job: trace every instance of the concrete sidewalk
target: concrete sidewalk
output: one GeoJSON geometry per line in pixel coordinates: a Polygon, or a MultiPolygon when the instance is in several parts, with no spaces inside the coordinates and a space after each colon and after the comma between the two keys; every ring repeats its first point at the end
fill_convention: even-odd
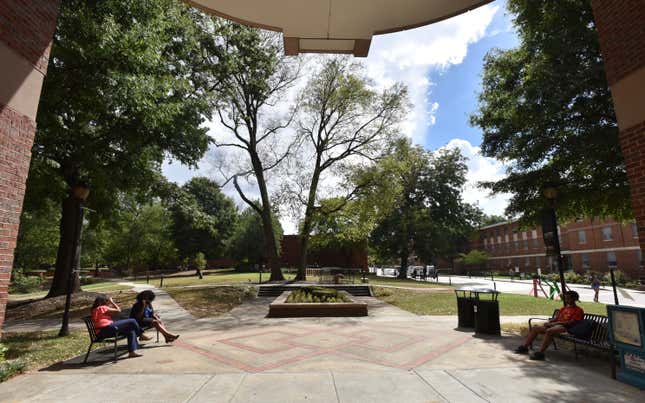
{"type": "MultiPolygon", "coordinates": [[[[111,350],[99,350],[92,353],[86,366],[79,357],[0,383],[0,402],[143,402],[400,402],[572,402],[645,401],[645,393],[611,379],[606,358],[584,355],[577,362],[570,351],[549,352],[547,361],[537,362],[511,352],[521,339],[510,334],[499,337],[475,337],[471,331],[456,328],[456,317],[417,316],[372,298],[362,298],[369,304],[370,316],[361,318],[303,318],[265,319],[269,299],[258,299],[217,318],[193,319],[164,292],[155,290],[159,295],[155,304],[172,329],[181,333],[181,338],[172,344],[148,342],[141,351],[144,357],[111,362],[111,350]]],[[[127,351],[121,343],[122,358],[127,351]]]]}

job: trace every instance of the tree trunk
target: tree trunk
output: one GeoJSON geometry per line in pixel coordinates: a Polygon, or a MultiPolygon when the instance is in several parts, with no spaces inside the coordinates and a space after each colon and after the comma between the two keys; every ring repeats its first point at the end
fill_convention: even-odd
{"type": "Polygon", "coordinates": [[[267,263],[271,273],[269,281],[283,281],[284,277],[280,267],[276,245],[275,233],[273,229],[272,212],[265,179],[263,173],[264,171],[260,159],[256,152],[249,151],[251,155],[252,166],[257,180],[261,198],[262,206],[261,216],[265,243],[265,247],[267,259],[267,263]]]}
{"type": "MultiPolygon", "coordinates": [[[[45,298],[54,297],[67,294],[67,287],[69,276],[73,266],[80,267],[80,249],[74,250],[75,239],[74,241],[76,218],[76,205],[77,201],[70,195],[62,201],[62,214],[60,224],[60,236],[54,276],[49,292],[45,298]]],[[[73,293],[80,291],[80,280],[78,274],[75,274],[72,290],[73,293]]]]}
{"type": "Polygon", "coordinates": [[[298,272],[296,278],[299,281],[306,281],[306,271],[308,246],[314,212],[317,189],[321,172],[320,166],[321,160],[321,154],[317,152],[317,156],[308,195],[307,203],[304,220],[300,236],[300,255],[298,265],[298,272]]]}
{"type": "Polygon", "coordinates": [[[402,247],[400,255],[400,269],[397,278],[402,279],[406,279],[407,277],[408,260],[409,256],[409,251],[406,242],[406,245],[402,247]]]}

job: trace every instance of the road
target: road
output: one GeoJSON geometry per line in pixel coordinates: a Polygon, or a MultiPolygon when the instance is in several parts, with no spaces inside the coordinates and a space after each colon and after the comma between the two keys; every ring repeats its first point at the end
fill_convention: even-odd
{"type": "MultiPolygon", "coordinates": [[[[490,278],[449,275],[440,274],[438,282],[466,287],[489,288],[494,288],[501,292],[506,293],[529,295],[533,295],[533,284],[532,280],[511,280],[506,278],[491,280],[490,278]]],[[[645,307],[645,291],[638,291],[630,289],[618,288],[618,294],[619,304],[640,307],[645,307]]],[[[581,301],[585,301],[592,302],[594,294],[589,285],[575,284],[566,284],[569,288],[578,292],[581,301]]],[[[604,286],[600,288],[599,298],[599,302],[607,304],[614,304],[614,295],[611,287],[604,286]]],[[[545,291],[548,293],[548,286],[544,286],[545,291]]],[[[433,278],[428,280],[432,282],[436,282],[433,278]]],[[[541,290],[537,292],[542,296],[541,290]]]]}

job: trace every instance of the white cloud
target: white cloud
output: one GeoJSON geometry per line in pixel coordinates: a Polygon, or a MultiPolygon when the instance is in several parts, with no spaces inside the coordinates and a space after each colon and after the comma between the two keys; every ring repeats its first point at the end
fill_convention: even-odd
{"type": "Polygon", "coordinates": [[[482,39],[500,6],[486,5],[465,14],[434,24],[412,30],[373,37],[370,53],[366,60],[368,73],[379,85],[388,86],[396,82],[404,82],[408,87],[411,101],[413,106],[402,128],[403,132],[418,143],[422,143],[427,126],[435,124],[435,117],[439,104],[428,99],[428,93],[431,89],[432,84],[428,78],[428,73],[433,69],[444,69],[463,62],[467,54],[468,46],[482,39]]]}
{"type": "Polygon", "coordinates": [[[468,168],[467,181],[463,195],[465,201],[473,204],[477,204],[486,214],[504,215],[504,210],[511,196],[510,194],[501,194],[492,196],[488,190],[480,189],[477,184],[483,181],[495,181],[506,177],[504,164],[496,159],[483,156],[480,148],[472,145],[469,141],[461,139],[453,139],[444,147],[448,149],[459,149],[464,156],[468,159],[467,164],[468,168]]]}

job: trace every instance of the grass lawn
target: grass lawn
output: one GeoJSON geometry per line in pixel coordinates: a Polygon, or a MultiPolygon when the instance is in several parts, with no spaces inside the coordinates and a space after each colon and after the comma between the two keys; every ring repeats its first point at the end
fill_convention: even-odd
{"type": "MultiPolygon", "coordinates": [[[[6,315],[6,320],[37,319],[60,319],[64,310],[65,296],[59,296],[54,298],[34,300],[27,304],[23,304],[16,302],[8,304],[6,315]]],[[[80,318],[89,314],[95,295],[84,292],[73,294],[70,309],[70,318],[80,318]]],[[[107,295],[112,296],[122,309],[130,308],[134,301],[136,293],[129,291],[120,290],[108,292],[107,295]]]]}
{"type": "Polygon", "coordinates": [[[89,344],[87,331],[71,330],[69,336],[61,338],[57,337],[58,331],[15,333],[4,334],[2,338],[2,344],[8,348],[6,355],[7,361],[0,364],[0,382],[19,373],[44,367],[70,358],[86,352],[89,344]]]}
{"type": "Polygon", "coordinates": [[[221,287],[195,288],[170,288],[166,290],[177,303],[187,310],[194,316],[199,318],[216,316],[227,312],[247,300],[255,298],[256,292],[255,287],[235,286],[223,286],[221,287]]]}
{"type": "MultiPolygon", "coordinates": [[[[83,285],[80,288],[84,291],[105,293],[123,290],[128,290],[132,288],[132,287],[125,285],[121,285],[116,282],[111,282],[107,281],[93,284],[83,285]]],[[[27,293],[23,294],[19,293],[9,295],[9,301],[17,301],[31,299],[37,299],[42,298],[46,295],[48,291],[39,291],[31,293],[27,293]]]]}
{"type": "MultiPolygon", "coordinates": [[[[419,315],[457,315],[456,297],[454,292],[421,292],[410,290],[374,287],[374,292],[376,297],[400,308],[419,315]]],[[[504,316],[525,315],[551,316],[553,310],[562,306],[562,302],[514,294],[499,294],[500,314],[504,316]]],[[[606,308],[604,304],[596,303],[582,302],[578,304],[585,312],[606,315],[606,308]]]]}
{"type": "Polygon", "coordinates": [[[98,292],[105,293],[124,290],[129,290],[132,288],[131,286],[119,284],[115,282],[102,282],[100,283],[90,284],[86,285],[82,285],[81,288],[83,291],[94,292],[98,292]]]}
{"type": "MultiPolygon", "coordinates": [[[[193,285],[220,284],[257,284],[259,280],[259,273],[240,273],[230,270],[228,271],[219,271],[213,274],[206,275],[200,280],[197,276],[185,277],[165,277],[163,281],[163,288],[170,287],[193,285]]],[[[160,279],[156,278],[150,280],[150,284],[159,287],[160,285],[160,279]]],[[[262,281],[266,281],[270,278],[270,273],[262,273],[262,281]]],[[[295,277],[296,274],[284,273],[284,277],[287,279],[291,279],[295,277]]],[[[138,283],[145,283],[145,278],[143,281],[139,280],[138,283]]]]}

